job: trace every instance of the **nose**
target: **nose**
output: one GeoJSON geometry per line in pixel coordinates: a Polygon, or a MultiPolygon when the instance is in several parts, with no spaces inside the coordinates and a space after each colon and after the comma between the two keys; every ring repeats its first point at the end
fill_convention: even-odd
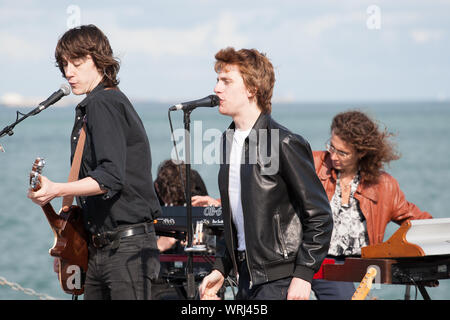
{"type": "Polygon", "coordinates": [[[215,86],[214,91],[216,94],[217,94],[223,91],[222,86],[220,82],[221,81],[218,81],[215,86]]]}
{"type": "Polygon", "coordinates": [[[328,152],[330,153],[330,157],[332,161],[336,161],[339,160],[339,159],[336,153],[334,152],[328,152]]]}
{"type": "Polygon", "coordinates": [[[68,79],[69,78],[73,76],[74,74],[74,66],[69,62],[64,68],[65,77],[68,79]]]}

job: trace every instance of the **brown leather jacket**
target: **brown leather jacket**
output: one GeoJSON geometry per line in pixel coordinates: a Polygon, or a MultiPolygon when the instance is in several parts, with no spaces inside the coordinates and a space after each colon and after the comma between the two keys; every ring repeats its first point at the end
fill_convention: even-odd
{"type": "MultiPolygon", "coordinates": [[[[398,184],[397,180],[387,173],[382,173],[377,183],[369,186],[360,183],[355,193],[355,197],[359,202],[361,211],[365,216],[370,245],[377,244],[383,242],[386,225],[391,221],[400,224],[408,219],[427,219],[433,217],[427,212],[423,212],[415,205],[407,201],[398,184]]],[[[331,159],[328,152],[324,151],[313,151],[316,172],[323,185],[330,201],[334,195],[336,184],[336,172],[332,167],[331,159]]]]}

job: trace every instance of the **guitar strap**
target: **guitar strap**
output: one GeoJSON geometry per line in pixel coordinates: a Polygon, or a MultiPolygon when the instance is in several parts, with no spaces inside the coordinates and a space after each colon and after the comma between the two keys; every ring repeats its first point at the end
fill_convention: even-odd
{"type": "MultiPolygon", "coordinates": [[[[86,133],[85,122],[81,129],[78,142],[76,148],[71,168],[69,175],[68,182],[72,182],[78,180],[82,157],[86,137],[86,133]]],[[[75,196],[63,196],[62,211],[67,212],[72,204],[75,196]]]]}

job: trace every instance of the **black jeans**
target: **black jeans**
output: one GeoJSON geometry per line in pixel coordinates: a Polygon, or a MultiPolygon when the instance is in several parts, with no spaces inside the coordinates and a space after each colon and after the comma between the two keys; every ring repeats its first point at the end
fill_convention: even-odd
{"type": "Polygon", "coordinates": [[[287,292],[291,282],[292,277],[283,278],[281,279],[253,286],[250,289],[250,277],[246,260],[242,260],[244,261],[238,263],[239,274],[238,287],[238,292],[235,300],[287,300],[287,292]]]}
{"type": "Polygon", "coordinates": [[[356,289],[352,282],[336,281],[331,281],[320,279],[313,279],[312,284],[312,288],[318,300],[351,300],[352,297],[356,289]]]}
{"type": "Polygon", "coordinates": [[[160,266],[159,259],[159,253],[156,242],[156,236],[153,230],[148,233],[122,238],[118,248],[113,249],[111,244],[101,248],[95,248],[91,243],[89,246],[89,257],[88,270],[86,275],[84,299],[89,300],[147,300],[151,298],[151,281],[157,278],[160,266]]]}

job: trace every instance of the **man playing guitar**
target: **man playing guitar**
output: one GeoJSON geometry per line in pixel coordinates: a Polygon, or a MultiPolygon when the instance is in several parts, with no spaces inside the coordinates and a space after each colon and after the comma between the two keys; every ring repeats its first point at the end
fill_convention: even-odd
{"type": "Polygon", "coordinates": [[[68,30],[59,40],[55,52],[55,56],[58,67],[71,86],[74,94],[79,95],[86,94],[85,99],[76,107],[75,121],[71,137],[72,160],[82,127],[86,129],[86,137],[78,179],[72,182],[54,183],[44,176],[40,177],[40,189],[36,191],[30,190],[27,197],[40,206],[44,206],[57,197],[72,196],[77,198],[77,202],[82,209],[83,223],[88,236],[89,257],[88,266],[84,288],[85,299],[150,299],[151,279],[156,278],[159,272],[159,260],[155,233],[152,221],[160,215],[161,210],[154,188],[151,173],[151,158],[149,142],[141,119],[126,96],[119,90],[117,76],[119,69],[119,63],[114,57],[107,37],[95,25],[87,25],[68,30]]]}

